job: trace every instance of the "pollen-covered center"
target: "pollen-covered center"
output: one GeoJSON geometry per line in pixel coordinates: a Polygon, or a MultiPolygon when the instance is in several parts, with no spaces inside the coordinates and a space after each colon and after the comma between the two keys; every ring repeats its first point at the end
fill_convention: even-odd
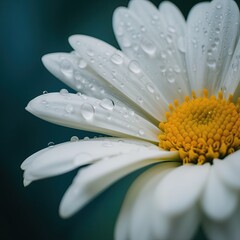
{"type": "Polygon", "coordinates": [[[178,151],[181,159],[184,163],[190,163],[203,164],[207,162],[212,162],[213,158],[218,158],[222,159],[235,151],[240,149],[240,97],[235,105],[232,101],[232,94],[228,98],[224,100],[222,92],[219,92],[217,99],[215,96],[208,97],[207,90],[203,90],[203,97],[197,97],[193,91],[192,98],[186,97],[184,101],[180,106],[177,101],[174,101],[174,105],[170,104],[169,106],[170,112],[166,113],[167,121],[159,123],[159,126],[162,132],[159,136],[160,142],[159,144],[162,149],[173,151],[178,151]]]}

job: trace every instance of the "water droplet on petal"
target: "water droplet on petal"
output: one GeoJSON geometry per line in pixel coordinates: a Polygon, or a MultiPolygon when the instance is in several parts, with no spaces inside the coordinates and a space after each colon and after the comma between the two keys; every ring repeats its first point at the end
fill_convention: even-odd
{"type": "Polygon", "coordinates": [[[65,108],[65,111],[68,113],[72,113],[74,109],[72,105],[73,104],[67,104],[65,108]]]}
{"type": "Polygon", "coordinates": [[[141,42],[141,47],[145,53],[147,53],[149,55],[154,55],[156,52],[157,48],[155,44],[154,44],[150,41],[144,38],[143,38],[141,42]]]}
{"type": "Polygon", "coordinates": [[[87,62],[83,59],[79,59],[79,60],[78,64],[79,68],[83,69],[86,68],[87,64],[87,62]]]}
{"type": "Polygon", "coordinates": [[[138,62],[136,60],[132,60],[132,62],[131,60],[128,66],[129,70],[132,72],[137,74],[138,73],[142,70],[141,69],[138,62]]]}
{"type": "Polygon", "coordinates": [[[71,142],[75,142],[79,141],[79,138],[76,136],[72,136],[70,140],[71,142]]]}
{"type": "Polygon", "coordinates": [[[112,147],[114,145],[110,142],[105,142],[107,141],[103,142],[102,146],[105,147],[112,147]]]}
{"type": "Polygon", "coordinates": [[[87,120],[91,120],[93,117],[95,112],[94,108],[91,104],[87,103],[85,103],[81,105],[81,113],[83,117],[87,120]]]}
{"type": "Polygon", "coordinates": [[[104,99],[103,99],[100,104],[101,107],[107,110],[113,110],[114,106],[114,102],[110,99],[106,99],[108,98],[104,99]]]}
{"type": "Polygon", "coordinates": [[[167,77],[167,81],[172,84],[173,83],[175,82],[175,77],[173,73],[172,72],[168,72],[167,77]]]}
{"type": "Polygon", "coordinates": [[[64,96],[65,96],[69,93],[67,89],[61,89],[60,92],[61,95],[64,96]]]}
{"type": "Polygon", "coordinates": [[[48,147],[51,147],[49,148],[54,147],[54,142],[49,142],[48,145],[48,147]]]}
{"type": "Polygon", "coordinates": [[[71,62],[69,60],[65,59],[63,59],[60,64],[60,69],[63,74],[68,78],[71,78],[72,76],[73,71],[71,62]]]}
{"type": "Polygon", "coordinates": [[[229,48],[228,51],[228,55],[230,55],[230,57],[233,53],[233,49],[229,48]]]}
{"type": "Polygon", "coordinates": [[[119,65],[123,63],[123,58],[120,54],[116,53],[114,53],[111,57],[111,61],[116,64],[119,65]]]}
{"type": "Polygon", "coordinates": [[[214,58],[210,57],[208,57],[207,60],[207,64],[209,68],[216,68],[216,60],[214,58]]]}
{"type": "Polygon", "coordinates": [[[88,56],[93,57],[94,55],[94,51],[91,49],[87,49],[86,53],[87,53],[88,56]]]}
{"type": "Polygon", "coordinates": [[[222,7],[222,6],[219,2],[216,6],[217,9],[221,9],[222,7]]]}
{"type": "Polygon", "coordinates": [[[177,41],[178,48],[180,52],[185,53],[186,50],[185,41],[184,37],[180,36],[182,37],[179,37],[178,42],[177,41]]]}
{"type": "Polygon", "coordinates": [[[151,93],[154,93],[154,88],[152,84],[151,83],[147,83],[146,88],[147,86],[147,90],[151,93]]]}
{"type": "Polygon", "coordinates": [[[116,35],[121,36],[124,34],[124,31],[122,26],[118,26],[116,29],[116,35]]]}
{"type": "Polygon", "coordinates": [[[124,37],[122,41],[123,47],[127,48],[130,47],[131,47],[131,42],[129,38],[128,37],[124,37]]]}
{"type": "Polygon", "coordinates": [[[139,135],[143,136],[145,132],[144,131],[143,129],[139,129],[138,134],[139,132],[139,135]]]}
{"type": "Polygon", "coordinates": [[[143,102],[143,101],[142,97],[138,97],[137,100],[141,105],[143,102]]]}

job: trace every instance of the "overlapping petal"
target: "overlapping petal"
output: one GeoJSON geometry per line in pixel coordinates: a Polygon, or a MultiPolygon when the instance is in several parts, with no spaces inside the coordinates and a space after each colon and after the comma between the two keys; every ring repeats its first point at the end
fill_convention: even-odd
{"type": "Polygon", "coordinates": [[[62,217],[69,217],[84,206],[93,198],[119,179],[125,176],[131,172],[140,168],[160,161],[173,160],[178,158],[178,154],[175,152],[170,152],[158,150],[150,148],[140,149],[119,155],[104,159],[84,169],[81,169],[71,185],[65,194],[62,200],[60,207],[60,213],[62,217]]]}
{"type": "Polygon", "coordinates": [[[101,100],[83,95],[66,93],[67,92],[54,93],[41,95],[31,101],[27,106],[27,110],[33,114],[47,121],[61,125],[73,128],[97,132],[107,134],[114,136],[123,137],[128,136],[140,138],[154,142],[158,142],[159,129],[154,125],[143,118],[135,114],[133,110],[119,106],[110,99],[105,99],[101,100]]]}
{"type": "Polygon", "coordinates": [[[158,121],[165,118],[164,114],[167,109],[168,104],[159,92],[158,88],[154,84],[143,71],[140,67],[138,62],[131,60],[120,51],[109,45],[95,38],[81,35],[75,35],[70,37],[69,41],[73,48],[81,54],[88,63],[97,73],[108,81],[112,85],[124,94],[126,98],[131,100],[133,105],[136,105],[142,109],[142,111],[147,113],[158,121]]]}
{"type": "Polygon", "coordinates": [[[237,5],[234,1],[222,0],[216,0],[209,3],[201,3],[196,5],[191,11],[188,17],[187,24],[188,28],[187,33],[187,45],[186,58],[190,79],[192,89],[198,92],[205,88],[208,89],[211,94],[217,94],[218,90],[228,91],[227,86],[223,86],[223,82],[226,76],[235,46],[238,39],[239,11],[237,5]]]}
{"type": "Polygon", "coordinates": [[[65,173],[74,169],[81,166],[95,162],[107,157],[111,157],[137,150],[149,148],[154,149],[159,149],[154,145],[144,141],[123,139],[117,138],[96,138],[98,139],[81,140],[74,142],[68,142],[49,147],[39,151],[28,158],[23,162],[21,166],[24,171],[25,169],[24,176],[25,185],[29,185],[32,181],[65,173]]]}

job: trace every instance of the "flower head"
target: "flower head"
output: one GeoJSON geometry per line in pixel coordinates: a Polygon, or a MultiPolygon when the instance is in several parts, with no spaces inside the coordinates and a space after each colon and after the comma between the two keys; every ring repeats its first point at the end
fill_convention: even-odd
{"type": "Polygon", "coordinates": [[[115,12],[113,18],[114,31],[122,51],[92,37],[77,35],[70,37],[69,41],[74,50],[72,53],[59,53],[49,54],[43,57],[43,62],[47,69],[62,81],[75,90],[77,95],[62,89],[59,93],[45,94],[34,99],[29,103],[26,109],[33,114],[45,120],[64,126],[106,134],[114,137],[79,140],[75,138],[68,142],[44,149],[32,155],[23,162],[24,176],[24,185],[29,185],[32,181],[64,173],[76,168],[87,165],[80,169],[64,196],[60,205],[60,215],[68,218],[113,183],[135,170],[150,165],[154,165],[140,175],[130,188],[119,215],[115,231],[115,238],[120,240],[127,239],[157,239],[162,240],[191,239],[200,224],[210,240],[226,239],[237,240],[240,236],[239,223],[240,219],[239,204],[240,180],[240,101],[239,94],[240,66],[239,11],[234,0],[215,0],[198,4],[192,8],[186,22],[177,7],[169,2],[162,2],[158,9],[146,0],[132,0],[127,8],[120,7],[115,12]]]}

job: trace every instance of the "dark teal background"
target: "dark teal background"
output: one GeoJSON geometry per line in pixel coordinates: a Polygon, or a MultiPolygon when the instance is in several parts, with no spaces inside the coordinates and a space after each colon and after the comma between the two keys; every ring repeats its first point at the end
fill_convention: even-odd
{"type": "MultiPolygon", "coordinates": [[[[128,1],[124,0],[103,1],[89,0],[34,0],[0,0],[0,9],[1,77],[0,81],[1,87],[0,99],[1,109],[1,122],[0,195],[0,238],[4,240],[12,239],[25,240],[31,239],[38,240],[50,239],[107,240],[112,238],[114,224],[125,193],[129,185],[139,172],[134,173],[115,184],[73,217],[67,220],[62,220],[58,214],[58,208],[61,198],[75,175],[76,171],[57,177],[35,182],[25,189],[22,184],[22,172],[19,165],[26,157],[43,148],[51,141],[58,143],[69,140],[71,136],[76,135],[80,138],[87,136],[95,136],[96,134],[60,127],[40,120],[25,111],[25,107],[30,100],[46,91],[51,92],[66,88],[63,84],[52,76],[43,66],[41,62],[41,56],[47,53],[61,51],[72,51],[67,40],[70,35],[78,33],[94,36],[118,47],[111,26],[112,14],[116,6],[127,6],[128,1]]],[[[197,1],[191,1],[175,0],[174,2],[181,8],[185,16],[189,10],[197,1]]],[[[158,6],[159,1],[153,1],[158,6]]],[[[202,239],[201,234],[198,239],[202,239]]]]}

